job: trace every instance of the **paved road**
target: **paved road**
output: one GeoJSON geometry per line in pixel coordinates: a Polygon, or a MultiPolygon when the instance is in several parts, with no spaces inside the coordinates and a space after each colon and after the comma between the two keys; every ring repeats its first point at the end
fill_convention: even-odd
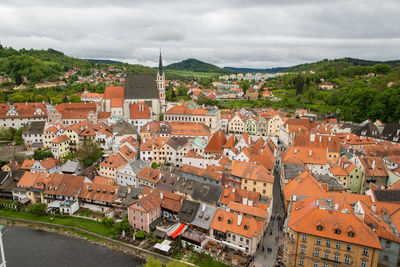
{"type": "MultiPolygon", "coordinates": [[[[279,238],[276,242],[276,237],[278,236],[282,237],[282,232],[279,228],[277,219],[273,220],[271,219],[267,228],[266,234],[255,256],[254,262],[256,266],[269,267],[274,266],[275,259],[277,254],[279,245],[283,244],[283,239],[279,238]],[[267,252],[267,248],[271,248],[273,252],[267,252]],[[263,245],[265,249],[263,252],[262,247],[263,245]],[[272,235],[270,234],[272,231],[272,235]]],[[[272,216],[280,215],[283,218],[285,214],[284,211],[281,195],[279,173],[278,171],[274,173],[275,179],[274,178],[273,197],[273,211],[272,216]]]]}

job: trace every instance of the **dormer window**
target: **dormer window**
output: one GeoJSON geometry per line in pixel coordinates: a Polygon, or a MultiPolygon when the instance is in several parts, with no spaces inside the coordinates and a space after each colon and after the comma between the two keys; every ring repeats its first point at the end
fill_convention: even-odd
{"type": "Polygon", "coordinates": [[[246,225],[244,225],[244,230],[248,230],[248,226],[246,225]]]}
{"type": "Polygon", "coordinates": [[[228,220],[228,224],[232,224],[232,221],[230,220],[228,220]]]}
{"type": "Polygon", "coordinates": [[[222,219],[219,215],[218,220],[218,221],[222,221],[222,219]]]}
{"type": "Polygon", "coordinates": [[[322,231],[323,230],[323,226],[321,225],[317,225],[317,229],[318,231],[322,231]]]}
{"type": "Polygon", "coordinates": [[[353,231],[349,231],[348,234],[349,237],[354,237],[354,232],[353,231]]]}
{"type": "Polygon", "coordinates": [[[338,235],[341,233],[341,230],[337,228],[337,229],[334,230],[334,233],[338,235]]]}

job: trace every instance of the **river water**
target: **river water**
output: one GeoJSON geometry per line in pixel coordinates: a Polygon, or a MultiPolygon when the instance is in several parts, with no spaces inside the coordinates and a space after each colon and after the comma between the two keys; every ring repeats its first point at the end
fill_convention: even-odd
{"type": "Polygon", "coordinates": [[[54,266],[80,266],[85,267],[94,266],[98,267],[119,266],[140,266],[144,263],[131,256],[121,252],[115,251],[96,245],[84,240],[65,236],[54,233],[23,227],[11,226],[7,226],[2,229],[3,237],[3,242],[5,250],[5,255],[7,267],[54,266]]]}

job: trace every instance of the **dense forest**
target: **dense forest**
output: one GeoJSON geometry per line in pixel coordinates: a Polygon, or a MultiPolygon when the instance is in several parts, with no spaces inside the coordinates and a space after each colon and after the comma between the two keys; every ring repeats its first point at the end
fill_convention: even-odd
{"type": "Polygon", "coordinates": [[[227,69],[221,68],[217,66],[207,63],[201,61],[196,59],[190,58],[192,59],[187,59],[180,62],[171,64],[165,67],[166,70],[173,71],[173,70],[180,71],[184,71],[203,72],[207,73],[224,74],[229,74],[236,73],[235,71],[227,69]]]}

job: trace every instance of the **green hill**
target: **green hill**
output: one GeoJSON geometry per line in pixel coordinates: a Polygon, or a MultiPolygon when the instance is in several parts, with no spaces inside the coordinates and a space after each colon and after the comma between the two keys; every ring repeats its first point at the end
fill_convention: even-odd
{"type": "Polygon", "coordinates": [[[246,68],[232,67],[226,66],[228,67],[224,67],[224,69],[228,69],[239,73],[274,73],[284,71],[286,70],[286,67],[267,68],[266,69],[254,68],[246,68]]]}
{"type": "Polygon", "coordinates": [[[171,64],[165,67],[166,70],[173,71],[181,71],[202,72],[207,73],[224,74],[230,74],[235,73],[237,72],[228,69],[224,69],[219,67],[212,64],[206,63],[196,59],[190,58],[191,59],[187,59],[180,62],[171,64]]]}
{"type": "Polygon", "coordinates": [[[336,70],[341,70],[346,68],[355,66],[370,67],[379,64],[387,64],[391,66],[391,67],[395,67],[400,66],[400,60],[384,61],[375,61],[367,60],[352,58],[343,58],[339,59],[335,59],[331,60],[325,59],[317,62],[302,64],[290,67],[284,70],[290,72],[314,71],[319,72],[327,71],[333,68],[336,70]]]}

